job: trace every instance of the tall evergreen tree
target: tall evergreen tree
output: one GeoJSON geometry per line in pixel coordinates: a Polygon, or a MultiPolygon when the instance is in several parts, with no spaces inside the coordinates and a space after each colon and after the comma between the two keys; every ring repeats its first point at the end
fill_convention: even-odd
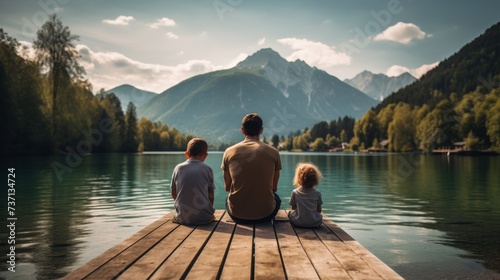
{"type": "Polygon", "coordinates": [[[280,137],[276,134],[273,134],[272,139],[271,137],[272,146],[276,148],[278,147],[280,141],[280,137]]]}
{"type": "Polygon", "coordinates": [[[129,102],[125,116],[126,124],[126,132],[124,144],[122,150],[125,152],[137,152],[139,147],[140,141],[139,137],[137,113],[136,111],[136,107],[133,102],[129,102]]]}
{"type": "Polygon", "coordinates": [[[37,37],[33,45],[36,51],[38,63],[41,65],[42,69],[46,71],[51,79],[52,91],[52,118],[53,126],[52,133],[54,137],[57,130],[57,120],[58,109],[57,99],[58,95],[61,90],[62,83],[76,80],[82,78],[85,73],[84,68],[79,65],[78,60],[79,56],[74,43],[79,37],[71,34],[69,27],[63,25],[55,13],[49,17],[48,21],[43,24],[41,28],[37,33],[37,37]]]}

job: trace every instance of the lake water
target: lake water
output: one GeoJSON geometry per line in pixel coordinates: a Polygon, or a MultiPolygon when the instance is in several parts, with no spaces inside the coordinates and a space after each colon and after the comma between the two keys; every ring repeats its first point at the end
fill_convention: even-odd
{"type": "MultiPolygon", "coordinates": [[[[283,201],[282,209],[288,209],[294,169],[297,162],[307,161],[317,164],[323,172],[324,178],[318,189],[323,193],[323,211],[352,236],[406,279],[463,279],[468,278],[485,279],[500,278],[500,157],[455,157],[400,154],[287,153],[281,153],[283,165],[278,192],[283,201]]],[[[150,154],[116,154],[84,156],[81,161],[60,156],[43,157],[38,156],[2,158],[2,167],[6,175],[8,168],[15,168],[16,181],[15,190],[15,273],[8,271],[7,255],[10,251],[8,227],[2,226],[0,248],[2,257],[0,277],[10,279],[51,279],[63,276],[131,235],[173,209],[173,201],[169,193],[170,176],[175,165],[185,160],[183,153],[154,153],[150,154]]],[[[215,207],[223,210],[225,197],[220,166],[222,153],[212,152],[205,161],[214,169],[216,181],[215,207]]],[[[8,225],[7,194],[4,188],[0,218],[8,225]]]]}

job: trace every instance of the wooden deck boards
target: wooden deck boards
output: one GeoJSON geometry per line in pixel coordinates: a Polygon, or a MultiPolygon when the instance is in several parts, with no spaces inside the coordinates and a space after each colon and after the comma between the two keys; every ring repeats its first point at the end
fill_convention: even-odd
{"type": "Polygon", "coordinates": [[[168,214],[69,274],[62,279],[236,279],[403,279],[400,276],[324,215],[322,227],[314,229],[306,229],[296,228],[291,225],[284,210],[280,211],[273,222],[250,225],[235,224],[223,210],[216,210],[216,222],[201,226],[187,226],[175,224],[171,220],[173,213],[168,214]]]}

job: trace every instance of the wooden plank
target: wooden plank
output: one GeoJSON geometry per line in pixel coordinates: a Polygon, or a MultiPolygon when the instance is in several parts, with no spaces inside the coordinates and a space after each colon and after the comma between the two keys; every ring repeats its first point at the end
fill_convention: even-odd
{"type": "Polygon", "coordinates": [[[122,252],[130,246],[137,242],[150,233],[167,222],[173,217],[174,213],[175,212],[171,211],[159,219],[136,233],[122,242],[114,246],[103,253],[97,257],[91,260],[64,277],[61,279],[82,279],[86,277],[100,267],[109,261],[122,252]]]}
{"type": "Polygon", "coordinates": [[[289,222],[288,213],[290,211],[283,210],[279,210],[276,215],[274,219],[274,221],[279,222],[289,222]]]}
{"type": "MultiPolygon", "coordinates": [[[[332,221],[328,217],[324,216],[324,225],[332,232],[348,247],[357,255],[372,269],[383,279],[404,279],[386,264],[379,259],[363,246],[332,221]]],[[[373,278],[373,272],[371,275],[373,278]]]]}
{"type": "MultiPolygon", "coordinates": [[[[149,251],[120,276],[121,279],[139,279],[149,277],[172,253],[189,235],[194,229],[194,227],[183,226],[179,226],[176,230],[171,233],[149,251]]],[[[222,210],[218,210],[215,214],[217,220],[219,220],[224,211],[222,210]]]]}
{"type": "Polygon", "coordinates": [[[152,248],[143,256],[139,259],[128,269],[120,275],[119,279],[143,279],[148,277],[154,273],[155,271],[172,253],[191,233],[195,228],[181,225],[152,248]]]}
{"type": "Polygon", "coordinates": [[[178,225],[170,221],[160,226],[160,227],[129,247],[114,258],[88,276],[89,278],[96,279],[110,279],[116,277],[122,273],[128,266],[132,264],[152,247],[180,225],[178,225]]]}
{"type": "Polygon", "coordinates": [[[216,226],[217,226],[221,211],[216,212],[217,219],[218,220],[206,225],[197,226],[193,231],[161,265],[149,279],[180,279],[184,275],[203,248],[207,240],[211,235],[216,226]]]}
{"type": "Polygon", "coordinates": [[[287,217],[284,210],[280,210],[278,213],[278,219],[275,219],[274,226],[276,233],[286,275],[288,279],[319,279],[319,277],[310,261],[299,240],[295,233],[295,232],[288,219],[283,218],[287,217]]]}
{"type": "Polygon", "coordinates": [[[335,257],[330,250],[325,245],[312,229],[294,228],[299,239],[302,245],[317,273],[321,279],[351,279],[351,278],[344,268],[335,257]]]}
{"type": "Polygon", "coordinates": [[[348,275],[354,279],[381,279],[381,277],[362,260],[350,247],[345,244],[324,225],[319,228],[314,230],[328,250],[332,253],[342,266],[348,275]]]}
{"type": "Polygon", "coordinates": [[[295,228],[290,224],[286,211],[281,209],[273,222],[250,225],[237,224],[222,210],[216,210],[217,221],[207,225],[192,227],[175,224],[170,221],[173,211],[163,217],[68,275],[62,279],[109,279],[118,277],[122,279],[143,279],[151,276],[151,279],[177,279],[181,278],[198,279],[235,279],[328,279],[403,279],[399,275],[355,240],[325,215],[321,227],[314,229],[295,228]]]}
{"type": "Polygon", "coordinates": [[[231,222],[227,222],[225,217],[229,215],[225,214],[221,219],[214,232],[193,266],[190,270],[186,278],[187,279],[216,279],[220,271],[221,271],[226,251],[230,243],[233,232],[236,224],[231,219],[231,222]]]}
{"type": "Polygon", "coordinates": [[[254,249],[255,253],[254,262],[254,279],[285,279],[285,276],[280,253],[274,230],[273,224],[269,222],[267,223],[260,223],[255,225],[254,238],[254,249]]]}
{"type": "Polygon", "coordinates": [[[236,275],[238,279],[252,279],[253,243],[253,225],[237,224],[235,229],[222,271],[221,279],[234,279],[236,275]]]}

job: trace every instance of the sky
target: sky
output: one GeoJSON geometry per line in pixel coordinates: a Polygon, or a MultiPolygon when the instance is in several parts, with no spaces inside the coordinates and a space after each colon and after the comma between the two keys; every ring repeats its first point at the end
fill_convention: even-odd
{"type": "Polygon", "coordinates": [[[340,79],[351,78],[364,70],[396,77],[406,71],[418,78],[464,46],[500,20],[500,0],[463,0],[459,1],[443,0],[350,0],[310,1],[280,0],[273,1],[241,0],[172,1],[168,0],[135,1],[129,0],[24,0],[18,1],[0,0],[0,28],[29,48],[35,39],[37,31],[52,13],[56,13],[73,35],[80,36],[75,45],[81,56],[80,63],[86,70],[86,77],[92,84],[95,92],[103,88],[107,90],[123,84],[130,84],[141,89],[159,93],[190,77],[212,71],[231,68],[248,56],[263,48],[272,48],[290,62],[299,59],[340,79]]]}

